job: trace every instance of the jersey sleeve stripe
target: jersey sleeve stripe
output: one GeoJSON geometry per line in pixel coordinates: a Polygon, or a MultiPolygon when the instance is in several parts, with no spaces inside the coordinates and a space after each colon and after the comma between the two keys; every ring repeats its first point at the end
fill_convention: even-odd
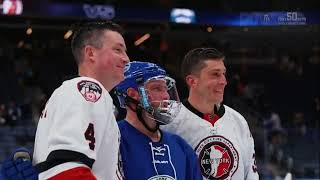
{"type": "Polygon", "coordinates": [[[48,179],[49,180],[76,180],[80,179],[93,180],[98,180],[94,176],[89,168],[81,167],[77,167],[79,168],[74,168],[63,172],[56,175],[48,179]]]}
{"type": "Polygon", "coordinates": [[[46,161],[40,163],[35,166],[38,172],[41,173],[51,168],[64,163],[69,162],[80,162],[86,165],[90,168],[92,168],[92,166],[95,160],[90,158],[84,154],[79,152],[68,150],[57,150],[50,152],[50,153],[47,158],[46,161]]]}

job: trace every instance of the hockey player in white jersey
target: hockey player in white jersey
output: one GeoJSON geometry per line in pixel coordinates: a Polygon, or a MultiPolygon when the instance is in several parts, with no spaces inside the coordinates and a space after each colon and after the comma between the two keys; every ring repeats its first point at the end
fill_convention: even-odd
{"type": "Polygon", "coordinates": [[[118,168],[118,162],[120,134],[113,112],[113,104],[112,99],[108,92],[117,84],[124,79],[124,67],[129,61],[126,51],[126,47],[125,42],[121,34],[122,30],[118,25],[111,22],[89,22],[80,26],[78,30],[74,35],[71,43],[72,51],[78,65],[79,77],[70,80],[64,81],[62,85],[54,91],[41,115],[37,129],[34,148],[33,163],[36,167],[39,173],[39,179],[66,179],[70,180],[81,179],[99,179],[113,180],[122,178],[118,168]]]}
{"type": "Polygon", "coordinates": [[[189,94],[188,99],[184,101],[181,110],[172,123],[161,127],[165,130],[179,135],[187,141],[194,149],[197,155],[203,177],[203,179],[238,180],[254,180],[259,179],[255,162],[254,140],[251,134],[247,123],[243,116],[239,113],[226,105],[222,104],[225,86],[228,84],[225,76],[226,68],[224,65],[224,55],[215,49],[211,48],[197,48],[188,52],[184,58],[182,65],[182,74],[189,88],[189,94]]]}

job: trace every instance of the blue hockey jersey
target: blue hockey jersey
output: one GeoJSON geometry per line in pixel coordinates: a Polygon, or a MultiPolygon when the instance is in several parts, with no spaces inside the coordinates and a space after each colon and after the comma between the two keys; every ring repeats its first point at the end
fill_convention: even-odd
{"type": "Polygon", "coordinates": [[[155,180],[164,179],[168,180],[172,179],[179,180],[202,180],[202,176],[198,164],[196,155],[192,148],[181,138],[179,136],[169,133],[161,131],[161,140],[158,142],[154,142],[148,137],[136,129],[126,121],[124,119],[118,123],[121,134],[121,138],[120,149],[124,174],[126,180],[155,180]]]}

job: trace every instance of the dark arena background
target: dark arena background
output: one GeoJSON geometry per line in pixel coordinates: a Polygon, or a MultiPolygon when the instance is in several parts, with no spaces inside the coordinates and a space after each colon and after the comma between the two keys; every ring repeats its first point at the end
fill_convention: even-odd
{"type": "Polygon", "coordinates": [[[0,163],[17,147],[23,146],[32,150],[37,123],[41,108],[54,90],[66,79],[77,74],[76,65],[71,54],[70,43],[73,25],[92,19],[111,19],[124,27],[128,53],[131,60],[151,61],[165,67],[169,74],[176,79],[181,100],[187,97],[187,88],[179,74],[184,53],[193,48],[202,46],[218,48],[226,54],[227,77],[228,83],[225,94],[224,102],[241,113],[247,120],[255,140],[256,157],[260,179],[283,179],[289,171],[294,179],[319,179],[320,159],[320,142],[319,138],[320,106],[320,13],[317,0],[288,0],[282,1],[273,0],[241,1],[205,0],[201,1],[189,0],[157,0],[153,1],[99,0],[0,0],[0,163]]]}

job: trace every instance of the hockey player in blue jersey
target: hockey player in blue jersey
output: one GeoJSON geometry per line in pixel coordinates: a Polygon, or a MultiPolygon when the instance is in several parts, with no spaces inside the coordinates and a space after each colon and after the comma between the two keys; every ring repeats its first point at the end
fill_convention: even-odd
{"type": "Polygon", "coordinates": [[[118,95],[126,107],[127,113],[126,118],[118,123],[121,134],[121,141],[120,150],[123,163],[123,168],[125,179],[130,180],[154,180],[163,179],[187,180],[202,179],[200,168],[198,167],[197,158],[192,148],[180,137],[176,135],[162,131],[158,126],[170,123],[179,110],[181,105],[179,102],[170,100],[171,98],[177,100],[177,94],[175,86],[175,81],[171,78],[167,76],[165,70],[153,63],[139,62],[135,61],[128,64],[125,73],[125,80],[120,83],[116,88],[118,95]]]}

